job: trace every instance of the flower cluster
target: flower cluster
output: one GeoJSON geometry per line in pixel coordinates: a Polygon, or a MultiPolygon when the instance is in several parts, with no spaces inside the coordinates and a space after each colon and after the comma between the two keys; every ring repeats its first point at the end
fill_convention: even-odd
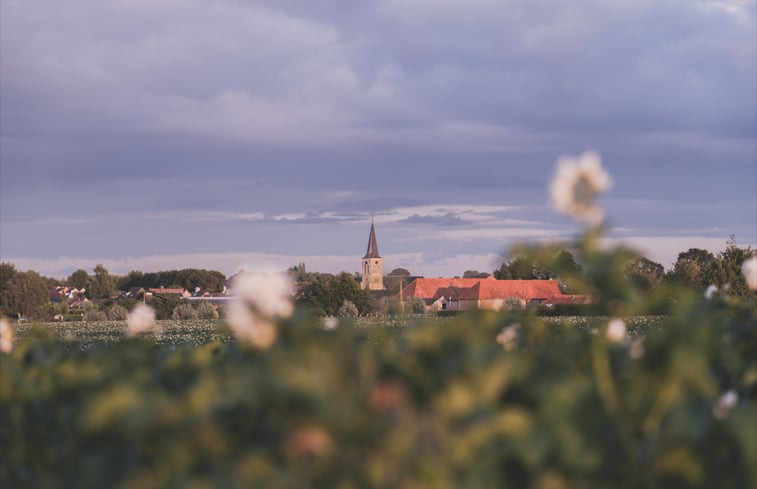
{"type": "Polygon", "coordinates": [[[132,337],[143,333],[150,332],[156,333],[159,332],[156,320],[156,315],[154,309],[149,306],[143,304],[139,304],[127,315],[127,336],[132,337]]]}
{"type": "Polygon", "coordinates": [[[240,342],[256,348],[267,349],[275,342],[277,334],[273,321],[277,318],[289,317],[293,312],[293,306],[291,300],[291,289],[285,274],[272,272],[262,273],[241,272],[236,277],[232,286],[237,299],[228,305],[226,319],[232,331],[240,342]]]}
{"type": "Polygon", "coordinates": [[[752,257],[744,261],[741,269],[746,281],[749,288],[753,290],[757,290],[757,255],[753,255],[752,257]]]}
{"type": "Polygon", "coordinates": [[[600,155],[593,151],[587,151],[575,158],[571,156],[561,156],[557,161],[557,170],[554,178],[550,186],[550,193],[552,201],[558,211],[578,220],[594,224],[600,223],[604,216],[603,210],[595,201],[598,195],[607,191],[612,185],[612,180],[608,173],[603,169],[600,155]]]}

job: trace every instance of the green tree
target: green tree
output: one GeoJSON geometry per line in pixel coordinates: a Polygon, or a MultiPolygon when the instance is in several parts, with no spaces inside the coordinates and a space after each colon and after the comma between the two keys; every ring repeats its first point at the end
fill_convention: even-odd
{"type": "Polygon", "coordinates": [[[87,288],[90,281],[90,277],[87,271],[82,269],[78,269],[69,276],[66,280],[67,285],[78,289],[87,288]]]}
{"type": "Polygon", "coordinates": [[[2,295],[3,312],[11,316],[21,316],[34,319],[39,319],[44,318],[46,306],[49,302],[48,290],[42,277],[37,273],[33,271],[28,271],[24,272],[18,272],[12,277],[2,295]]]}
{"type": "Polygon", "coordinates": [[[503,262],[498,269],[493,271],[493,275],[495,279],[502,280],[509,280],[513,279],[512,273],[507,262],[503,262]]]}
{"type": "Polygon", "coordinates": [[[678,257],[672,269],[666,276],[666,280],[672,283],[681,284],[686,284],[700,291],[704,291],[709,285],[716,284],[720,284],[721,273],[719,269],[719,264],[716,258],[709,252],[703,249],[691,248],[689,250],[679,253],[678,257]]]}
{"type": "Polygon", "coordinates": [[[489,276],[489,274],[484,272],[480,272],[477,270],[466,270],[463,274],[463,278],[485,278],[489,276]]]}
{"type": "Polygon", "coordinates": [[[739,248],[736,243],[735,236],[731,235],[727,243],[726,249],[722,252],[718,254],[717,259],[719,263],[718,270],[719,275],[717,283],[718,287],[725,287],[728,283],[728,294],[745,297],[754,294],[749,288],[743,275],[741,269],[743,262],[751,257],[754,253],[751,247],[743,248],[739,248]]]}
{"type": "Polygon", "coordinates": [[[171,319],[173,311],[183,300],[177,296],[169,294],[154,294],[152,300],[152,305],[155,311],[157,319],[171,319]]]}
{"type": "Polygon", "coordinates": [[[7,313],[7,306],[5,303],[5,292],[10,288],[12,280],[14,279],[18,272],[13,264],[9,263],[0,263],[0,314],[7,313]]]}
{"type": "Polygon", "coordinates": [[[640,290],[645,291],[650,291],[655,289],[662,285],[665,275],[664,267],[660,264],[643,257],[639,257],[631,262],[629,262],[625,268],[625,274],[630,283],[640,290]]]}
{"type": "Polygon", "coordinates": [[[404,277],[411,276],[411,272],[404,268],[395,268],[388,274],[391,276],[406,276],[404,277]]]}
{"type": "Polygon", "coordinates": [[[98,264],[94,269],[94,274],[91,278],[87,290],[87,294],[90,298],[99,299],[109,298],[115,293],[115,281],[114,277],[110,275],[108,271],[102,264],[98,264]]]}

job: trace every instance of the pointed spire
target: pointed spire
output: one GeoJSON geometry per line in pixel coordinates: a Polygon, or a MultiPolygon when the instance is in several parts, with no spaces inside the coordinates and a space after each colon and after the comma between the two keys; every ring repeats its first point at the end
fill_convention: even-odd
{"type": "Polygon", "coordinates": [[[366,255],[363,257],[364,259],[371,258],[381,258],[379,254],[378,249],[374,226],[373,221],[373,216],[372,218],[369,239],[366,255]]]}

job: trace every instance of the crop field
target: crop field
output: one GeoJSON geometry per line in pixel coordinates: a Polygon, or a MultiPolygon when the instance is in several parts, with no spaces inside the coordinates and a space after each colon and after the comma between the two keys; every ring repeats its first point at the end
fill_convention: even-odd
{"type": "MultiPolygon", "coordinates": [[[[34,339],[40,335],[50,335],[67,347],[74,346],[85,349],[96,343],[106,343],[120,341],[126,339],[126,321],[78,321],[66,322],[19,323],[14,325],[17,341],[21,342],[34,339]]],[[[217,341],[224,342],[233,342],[233,335],[224,321],[220,319],[214,320],[163,320],[157,322],[158,327],[156,332],[148,338],[158,346],[197,346],[217,341]]],[[[354,319],[341,319],[341,326],[354,328],[370,337],[385,338],[394,335],[401,337],[414,328],[424,326],[443,328],[455,328],[466,327],[467,321],[462,321],[456,316],[434,316],[415,315],[411,316],[365,317],[354,319]],[[375,331],[379,329],[391,329],[389,333],[375,331]]],[[[593,328],[607,323],[608,317],[557,316],[543,318],[546,323],[553,326],[570,327],[589,331],[593,328]]],[[[638,316],[624,319],[631,337],[642,335],[652,328],[662,326],[665,320],[664,316],[638,316]]]]}

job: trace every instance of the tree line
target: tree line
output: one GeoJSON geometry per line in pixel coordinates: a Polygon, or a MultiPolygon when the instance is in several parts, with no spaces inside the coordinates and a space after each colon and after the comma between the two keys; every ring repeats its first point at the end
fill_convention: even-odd
{"type": "MultiPolygon", "coordinates": [[[[165,287],[192,290],[196,287],[215,293],[222,292],[228,281],[222,272],[200,269],[186,269],[144,273],[140,271],[132,271],[123,276],[113,275],[101,264],[96,265],[91,274],[82,269],[75,271],[64,280],[45,277],[32,270],[19,272],[12,263],[0,263],[0,314],[15,317],[41,318],[49,316],[50,295],[48,288],[59,284],[86,290],[85,297],[97,301],[106,301],[115,296],[118,290],[126,292],[134,287],[151,288],[165,287]]],[[[668,271],[660,264],[644,257],[630,257],[623,271],[627,281],[640,291],[653,291],[664,286],[685,285],[703,293],[709,286],[715,286],[731,296],[748,296],[754,294],[748,287],[741,272],[742,263],[756,252],[750,247],[740,248],[732,235],[724,250],[716,254],[703,249],[692,248],[680,253],[668,271]]],[[[359,275],[345,272],[337,274],[311,272],[301,263],[286,270],[292,282],[296,284],[296,301],[315,310],[318,314],[331,316],[394,313],[403,309],[395,297],[389,296],[377,300],[370,292],[361,289],[359,275]]],[[[590,293],[583,286],[585,272],[569,250],[552,247],[535,251],[527,248],[515,249],[511,259],[492,272],[496,279],[560,279],[568,293],[590,293]]],[[[161,316],[170,316],[177,305],[172,299],[160,299],[156,305],[161,311],[161,316]]],[[[463,277],[480,277],[488,275],[474,270],[467,270],[463,277]]],[[[409,270],[397,268],[389,275],[410,276],[409,270]]],[[[411,311],[422,312],[422,305],[414,301],[410,306],[411,311]]]]}

